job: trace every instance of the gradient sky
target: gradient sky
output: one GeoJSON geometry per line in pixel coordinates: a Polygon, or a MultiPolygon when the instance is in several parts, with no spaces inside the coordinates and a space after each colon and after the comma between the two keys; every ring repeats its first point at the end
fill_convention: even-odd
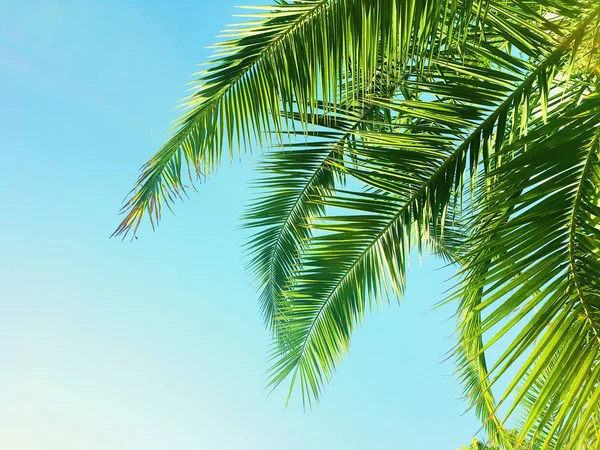
{"type": "Polygon", "coordinates": [[[369,317],[355,336],[351,351],[317,407],[304,413],[298,400],[284,411],[284,388],[268,396],[265,387],[267,337],[259,316],[255,293],[248,285],[240,246],[247,235],[235,228],[250,194],[247,188],[257,156],[227,165],[176,211],[178,216],[167,215],[156,233],[146,225],[133,243],[108,239],[119,220],[116,212],[138,173],[138,168],[163,142],[196,64],[206,60],[215,36],[231,19],[239,0],[206,1],[0,1],[0,153],[3,168],[0,195],[3,211],[0,223],[0,448],[8,450],[219,450],[336,450],[373,449],[450,450],[469,441],[480,428],[462,400],[451,362],[442,362],[453,343],[452,307],[429,311],[442,298],[452,272],[429,260],[420,268],[417,259],[410,272],[408,294],[401,305],[386,306],[369,317]]]}

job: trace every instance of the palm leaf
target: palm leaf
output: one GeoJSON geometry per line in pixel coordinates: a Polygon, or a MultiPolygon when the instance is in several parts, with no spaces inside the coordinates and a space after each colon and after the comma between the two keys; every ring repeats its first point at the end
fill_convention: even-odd
{"type": "Polygon", "coordinates": [[[403,72],[405,68],[391,62],[409,61],[415,51],[434,34],[439,21],[431,19],[441,10],[442,0],[384,0],[297,0],[278,2],[276,6],[253,7],[260,12],[250,14],[250,21],[237,25],[225,33],[226,40],[216,45],[216,57],[207,70],[200,72],[194,93],[184,101],[185,113],[175,124],[175,130],[171,138],[143,167],[137,182],[122,210],[125,217],[113,235],[126,235],[131,231],[135,232],[146,212],[153,226],[160,218],[163,206],[169,207],[186,192],[184,172],[201,177],[215,170],[221,161],[223,147],[228,146],[231,159],[235,147],[241,152],[257,139],[261,145],[270,132],[280,135],[286,125],[279,114],[280,109],[298,114],[305,126],[313,122],[318,109],[318,98],[325,104],[338,104],[343,93],[346,103],[366,91],[381,62],[386,61],[386,72],[403,72]]]}
{"type": "Polygon", "coordinates": [[[316,119],[317,131],[297,132],[298,138],[295,143],[283,144],[283,151],[273,152],[261,161],[258,170],[261,176],[254,186],[265,193],[253,201],[244,215],[245,228],[260,228],[246,245],[252,255],[249,267],[255,274],[261,289],[260,304],[267,324],[274,328],[277,304],[281,297],[285,282],[298,262],[299,249],[303,241],[312,236],[311,229],[306,225],[310,218],[322,214],[323,210],[318,203],[309,199],[330,191],[343,176],[342,172],[334,170],[329,163],[336,161],[343,163],[342,158],[345,148],[355,140],[354,132],[360,129],[369,129],[386,114],[385,110],[373,103],[366,104],[366,99],[373,96],[384,98],[394,95],[401,84],[397,81],[389,83],[383,74],[375,78],[372,90],[366,93],[368,97],[354,101],[349,108],[343,105],[320,108],[326,111],[316,119]]]}

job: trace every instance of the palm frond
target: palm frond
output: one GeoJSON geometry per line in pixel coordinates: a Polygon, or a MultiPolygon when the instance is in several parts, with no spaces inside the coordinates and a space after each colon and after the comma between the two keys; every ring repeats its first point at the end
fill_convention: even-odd
{"type": "Polygon", "coordinates": [[[305,127],[313,122],[318,109],[318,98],[325,104],[338,104],[343,94],[345,103],[367,90],[371,79],[384,61],[387,74],[402,73],[405,69],[399,62],[407,63],[418,49],[434,35],[442,0],[296,0],[280,2],[275,6],[252,7],[260,12],[249,14],[250,20],[225,32],[226,40],[216,44],[216,56],[208,69],[199,73],[196,91],[183,102],[187,112],[175,123],[175,130],[171,138],[143,167],[137,182],[122,210],[125,217],[113,235],[126,235],[131,231],[135,232],[146,212],[153,226],[160,218],[163,206],[171,207],[186,191],[185,178],[201,177],[215,170],[221,161],[223,147],[227,145],[231,159],[235,147],[241,152],[256,139],[260,145],[269,143],[270,131],[280,136],[286,125],[279,114],[280,109],[298,114],[305,127]]]}
{"type": "MultiPolygon", "coordinates": [[[[360,129],[369,129],[387,113],[378,105],[365,103],[366,98],[359,99],[349,107],[344,105],[321,107],[324,112],[316,121],[318,130],[294,133],[299,136],[296,141],[282,146],[282,151],[270,153],[260,162],[258,171],[261,175],[254,187],[265,193],[250,204],[244,216],[245,228],[260,228],[248,242],[247,247],[252,256],[249,267],[256,277],[261,290],[260,303],[265,321],[273,330],[276,323],[273,319],[287,278],[298,263],[299,250],[303,241],[311,237],[311,229],[307,224],[311,217],[320,215],[324,212],[319,203],[309,199],[329,192],[335,185],[336,179],[343,179],[343,172],[332,170],[331,161],[343,164],[343,154],[347,146],[351,146],[355,138],[354,132],[360,129]]],[[[386,74],[374,78],[373,88],[366,92],[367,97],[390,98],[400,87],[402,83],[386,81],[386,74]]]]}

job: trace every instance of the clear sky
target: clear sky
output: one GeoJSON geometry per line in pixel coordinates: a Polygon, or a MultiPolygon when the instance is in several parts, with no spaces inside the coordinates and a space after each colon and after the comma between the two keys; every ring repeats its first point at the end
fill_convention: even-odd
{"type": "Polygon", "coordinates": [[[284,411],[284,389],[268,396],[264,389],[268,338],[262,327],[255,294],[248,284],[240,247],[246,236],[238,227],[257,155],[224,168],[177,210],[177,217],[167,215],[156,233],[146,225],[133,243],[108,239],[118,220],[117,212],[142,163],[161,145],[177,112],[173,108],[183,95],[196,64],[206,60],[215,36],[231,19],[236,1],[114,1],[0,0],[0,201],[3,206],[0,221],[0,448],[8,450],[193,450],[202,449],[298,450],[373,449],[449,450],[469,441],[479,428],[471,413],[467,413],[451,362],[441,362],[453,343],[452,307],[429,312],[432,305],[442,299],[453,271],[427,261],[420,270],[417,259],[410,272],[408,293],[402,305],[387,306],[368,318],[355,336],[350,353],[317,408],[304,412],[298,401],[284,411]]]}

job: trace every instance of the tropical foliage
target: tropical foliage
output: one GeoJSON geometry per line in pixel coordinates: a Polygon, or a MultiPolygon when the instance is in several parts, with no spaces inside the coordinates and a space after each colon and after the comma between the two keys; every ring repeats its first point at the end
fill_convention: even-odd
{"type": "Polygon", "coordinates": [[[464,445],[459,449],[455,449],[458,450],[498,450],[498,447],[494,446],[487,445],[476,438],[473,438],[473,439],[469,445],[464,445]]]}
{"type": "Polygon", "coordinates": [[[262,192],[245,214],[246,226],[255,231],[247,246],[265,320],[274,337],[270,386],[275,387],[288,380],[308,404],[318,399],[349,346],[351,335],[370,308],[403,294],[410,248],[442,257],[458,266],[458,280],[449,300],[457,304],[458,372],[468,401],[482,421],[492,442],[503,448],[537,447],[542,448],[597,448],[600,416],[600,58],[600,5],[592,0],[279,0],[274,5],[254,8],[247,21],[230,29],[216,48],[216,57],[198,77],[196,90],[184,103],[186,110],[169,141],[147,162],[123,210],[125,216],[115,235],[134,234],[145,214],[155,226],[163,211],[185,195],[188,179],[203,178],[217,169],[226,147],[230,158],[255,144],[269,148],[260,166],[257,184],[262,192]],[[521,426],[517,437],[506,431],[506,420],[521,426]]]}

